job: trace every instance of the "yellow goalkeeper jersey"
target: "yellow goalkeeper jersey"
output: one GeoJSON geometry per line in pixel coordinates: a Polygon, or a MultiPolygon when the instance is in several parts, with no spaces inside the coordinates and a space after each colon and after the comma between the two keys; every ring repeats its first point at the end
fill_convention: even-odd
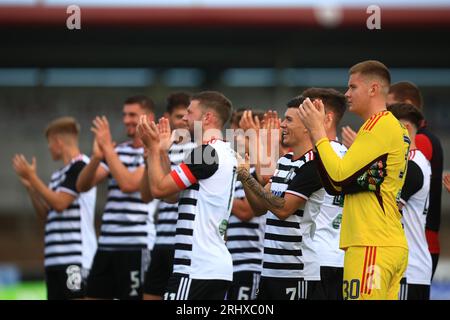
{"type": "Polygon", "coordinates": [[[345,196],[340,238],[340,247],[344,249],[351,246],[394,246],[408,248],[404,231],[401,222],[401,214],[398,208],[397,201],[405,179],[410,141],[406,128],[388,111],[383,111],[374,115],[364,123],[358,132],[355,140],[342,159],[337,156],[326,137],[316,143],[320,164],[318,169],[322,169],[336,190],[344,191],[345,196]],[[346,194],[345,189],[354,189],[355,185],[361,191],[354,193],[346,194]]]}

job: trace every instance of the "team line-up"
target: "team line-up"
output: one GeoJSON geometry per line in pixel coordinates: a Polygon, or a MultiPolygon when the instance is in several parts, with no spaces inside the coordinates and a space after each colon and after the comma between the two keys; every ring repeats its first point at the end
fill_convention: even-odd
{"type": "Polygon", "coordinates": [[[442,182],[450,193],[450,176],[442,177],[442,149],[438,138],[428,130],[423,114],[420,90],[409,81],[392,84],[388,67],[371,59],[352,66],[349,71],[348,89],[344,94],[330,88],[309,88],[287,102],[283,118],[272,110],[240,109],[233,111],[232,103],[221,92],[205,91],[191,95],[179,92],[168,95],[165,115],[156,122],[153,101],[145,96],[134,96],[126,99],[123,106],[123,122],[129,140],[117,145],[112,138],[108,119],[104,116],[95,117],[91,130],[94,136],[91,156],[83,155],[78,146],[80,127],[75,118],[63,117],[52,121],[44,131],[53,160],[63,162],[64,166],[53,173],[48,185],[38,177],[35,157],[30,161],[21,153],[13,157],[13,167],[28,194],[37,215],[45,221],[45,276],[48,299],[78,299],[219,300],[386,299],[429,300],[432,277],[439,257],[438,238],[442,182]],[[107,180],[107,194],[98,240],[94,225],[97,184],[107,180]],[[358,130],[340,126],[340,121],[347,109],[365,121],[358,130]],[[224,137],[222,133],[228,123],[235,134],[224,137]],[[338,140],[338,127],[342,134],[338,140]]]}

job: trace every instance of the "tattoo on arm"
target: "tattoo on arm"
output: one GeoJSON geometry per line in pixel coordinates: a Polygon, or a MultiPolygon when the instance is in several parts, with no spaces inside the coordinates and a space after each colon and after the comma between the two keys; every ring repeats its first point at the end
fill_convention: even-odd
{"type": "Polygon", "coordinates": [[[266,191],[254,177],[246,170],[238,170],[238,177],[242,184],[250,189],[254,194],[254,195],[263,200],[269,209],[273,208],[280,209],[284,207],[285,203],[285,199],[281,197],[276,196],[270,192],[266,191]]]}

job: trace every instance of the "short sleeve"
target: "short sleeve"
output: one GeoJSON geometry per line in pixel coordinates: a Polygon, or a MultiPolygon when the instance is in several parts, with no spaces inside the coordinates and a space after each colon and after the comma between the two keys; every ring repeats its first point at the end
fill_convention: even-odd
{"type": "Polygon", "coordinates": [[[64,181],[61,184],[58,188],[58,191],[65,192],[75,196],[78,196],[78,192],[76,188],[76,183],[79,175],[83,168],[85,167],[86,163],[83,161],[75,161],[71,166],[67,172],[66,172],[64,181]]]}
{"type": "Polygon", "coordinates": [[[202,145],[194,149],[193,149],[183,162],[172,170],[171,175],[178,186],[182,189],[186,189],[191,185],[196,183],[200,180],[210,178],[218,169],[219,159],[216,150],[210,145],[202,145]]]}
{"type": "Polygon", "coordinates": [[[298,169],[295,176],[289,185],[285,193],[290,193],[305,199],[306,201],[313,193],[323,187],[318,173],[315,160],[313,160],[308,162],[302,166],[298,169]]]}
{"type": "Polygon", "coordinates": [[[408,166],[404,184],[401,192],[401,196],[400,200],[404,205],[410,198],[410,197],[420,190],[422,188],[424,181],[424,176],[419,166],[413,161],[409,159],[408,166]]]}

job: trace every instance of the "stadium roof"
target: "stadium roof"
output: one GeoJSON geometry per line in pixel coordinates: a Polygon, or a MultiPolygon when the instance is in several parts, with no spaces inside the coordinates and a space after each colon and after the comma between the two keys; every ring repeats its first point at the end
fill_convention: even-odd
{"type": "MultiPolygon", "coordinates": [[[[309,0],[249,0],[245,1],[231,0],[170,0],[166,1],[144,0],[78,0],[77,4],[81,10],[83,26],[184,26],[188,25],[201,27],[216,26],[250,27],[259,26],[302,26],[323,28],[356,27],[365,26],[368,16],[373,12],[370,1],[344,0],[327,1],[309,0]]],[[[384,0],[378,0],[377,4],[381,10],[381,16],[383,27],[406,27],[412,24],[424,27],[444,26],[450,26],[450,2],[446,0],[434,0],[430,1],[416,0],[398,0],[394,1],[384,0]]],[[[33,25],[56,26],[64,23],[69,15],[67,11],[68,6],[73,5],[73,0],[0,0],[0,24],[5,26],[26,26],[33,25]]]]}

